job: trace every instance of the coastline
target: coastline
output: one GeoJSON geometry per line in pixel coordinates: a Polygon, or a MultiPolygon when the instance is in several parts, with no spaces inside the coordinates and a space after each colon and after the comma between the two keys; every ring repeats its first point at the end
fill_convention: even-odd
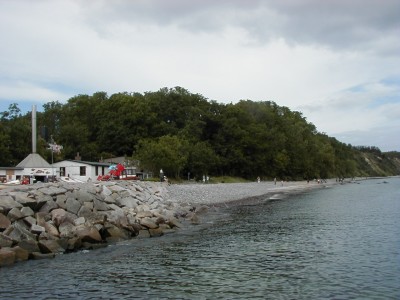
{"type": "Polygon", "coordinates": [[[290,194],[302,193],[310,190],[329,187],[340,183],[335,181],[335,179],[330,179],[322,183],[302,181],[277,182],[276,185],[272,182],[268,181],[244,183],[229,183],[207,184],[200,183],[190,184],[176,184],[168,186],[167,199],[181,205],[198,206],[204,205],[207,206],[216,206],[239,205],[253,200],[257,198],[281,199],[290,194]]]}
{"type": "Polygon", "coordinates": [[[261,201],[282,199],[291,194],[300,194],[314,189],[328,187],[339,183],[333,179],[322,183],[301,181],[293,182],[264,182],[205,184],[200,183],[167,185],[159,182],[129,182],[123,181],[84,183],[84,184],[57,183],[37,184],[25,186],[11,186],[0,191],[0,267],[16,262],[30,259],[53,258],[57,254],[72,252],[84,249],[96,249],[115,242],[136,238],[149,238],[177,232],[183,228],[199,225],[220,208],[257,203],[261,201]]]}

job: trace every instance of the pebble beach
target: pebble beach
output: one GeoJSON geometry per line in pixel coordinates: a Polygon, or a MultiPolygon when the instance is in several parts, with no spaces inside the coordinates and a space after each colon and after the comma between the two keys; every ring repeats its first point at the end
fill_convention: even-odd
{"type": "Polygon", "coordinates": [[[248,201],[252,198],[259,197],[265,197],[273,199],[279,199],[284,197],[289,194],[300,193],[305,192],[312,189],[328,187],[337,183],[333,180],[328,180],[327,182],[319,183],[312,181],[301,181],[277,182],[276,184],[273,182],[267,181],[244,183],[229,183],[207,184],[200,183],[186,184],[173,184],[168,186],[168,199],[176,203],[192,205],[208,205],[210,206],[230,203],[234,203],[238,201],[248,201]]]}

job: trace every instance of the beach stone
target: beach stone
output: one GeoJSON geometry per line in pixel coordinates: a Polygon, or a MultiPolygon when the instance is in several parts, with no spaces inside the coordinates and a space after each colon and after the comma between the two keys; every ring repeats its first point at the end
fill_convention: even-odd
{"type": "Polygon", "coordinates": [[[102,194],[104,198],[106,198],[112,194],[112,192],[107,186],[103,185],[102,184],[101,196],[102,194]]]}
{"type": "Polygon", "coordinates": [[[45,228],[45,232],[46,232],[52,236],[57,237],[61,236],[60,235],[59,231],[56,226],[54,226],[51,222],[47,222],[42,226],[45,228]]]}
{"type": "Polygon", "coordinates": [[[36,241],[34,240],[23,240],[18,243],[18,246],[26,250],[30,253],[35,252],[40,252],[40,250],[36,241]]]}
{"type": "Polygon", "coordinates": [[[22,205],[13,199],[11,196],[7,195],[0,195],[0,212],[3,213],[8,213],[11,209],[16,208],[22,208],[22,205]]]}
{"type": "Polygon", "coordinates": [[[117,193],[125,190],[125,188],[117,185],[111,185],[107,187],[109,188],[108,189],[113,193],[117,193]]]}
{"type": "MultiPolygon", "coordinates": [[[[91,209],[85,205],[82,205],[77,215],[79,217],[83,217],[87,218],[91,216],[93,213],[93,209],[91,209]]],[[[88,203],[87,201],[86,203],[88,203]]]]}
{"type": "Polygon", "coordinates": [[[36,240],[36,236],[29,231],[26,226],[16,221],[10,226],[12,229],[12,230],[8,235],[10,238],[17,242],[18,241],[23,241],[25,240],[30,241],[34,241],[36,240]]]}
{"type": "Polygon", "coordinates": [[[41,192],[45,195],[55,196],[60,194],[64,194],[68,191],[64,188],[52,186],[48,186],[50,187],[45,187],[38,189],[41,192]]]}
{"type": "Polygon", "coordinates": [[[94,195],[88,192],[88,189],[85,189],[81,190],[75,191],[75,197],[82,205],[85,202],[92,202],[94,198],[94,195]]]}
{"type": "Polygon", "coordinates": [[[108,205],[106,203],[95,198],[93,201],[93,208],[98,211],[106,211],[110,209],[108,205]]]}
{"type": "Polygon", "coordinates": [[[15,253],[15,261],[25,261],[29,259],[29,252],[25,249],[24,249],[19,246],[17,246],[9,249],[15,253]]]}
{"type": "Polygon", "coordinates": [[[58,227],[60,224],[64,222],[67,218],[67,213],[64,209],[60,208],[59,209],[55,209],[51,212],[52,220],[53,224],[58,227]]]}
{"type": "Polygon", "coordinates": [[[67,209],[66,203],[67,199],[67,198],[66,194],[61,194],[56,196],[56,200],[55,202],[60,208],[67,209]]]}
{"type": "Polygon", "coordinates": [[[29,217],[25,217],[23,220],[26,225],[30,228],[34,225],[36,225],[37,221],[36,219],[31,216],[27,216],[29,217]]]}
{"type": "Polygon", "coordinates": [[[161,228],[156,228],[152,229],[149,229],[149,233],[151,237],[158,237],[163,235],[164,233],[163,234],[163,229],[161,228]]]}
{"type": "Polygon", "coordinates": [[[23,207],[21,210],[21,212],[24,218],[25,217],[30,216],[34,216],[34,211],[29,207],[23,207]]]}
{"type": "Polygon", "coordinates": [[[7,227],[11,225],[11,223],[10,219],[5,216],[4,214],[0,213],[0,231],[4,231],[7,227]]]}
{"type": "Polygon", "coordinates": [[[85,224],[85,220],[86,221],[84,217],[80,217],[74,220],[74,225],[77,226],[85,224]]]}
{"type": "MultiPolygon", "coordinates": [[[[45,195],[44,198],[46,201],[44,205],[40,208],[39,212],[43,212],[48,213],[55,209],[60,208],[58,207],[62,207],[56,203],[51,196],[47,195],[45,195]]],[[[65,210],[65,203],[63,203],[64,208],[65,210]]]]}
{"type": "Polygon", "coordinates": [[[38,245],[42,253],[61,253],[65,252],[66,248],[65,250],[62,246],[61,248],[60,244],[55,240],[42,240],[38,242],[38,245]]]}
{"type": "Polygon", "coordinates": [[[106,196],[103,200],[105,203],[110,204],[115,204],[117,203],[115,198],[111,196],[106,196]]]}
{"type": "Polygon", "coordinates": [[[9,236],[5,235],[2,233],[0,233],[0,248],[11,247],[13,245],[13,241],[9,236]]]}
{"type": "Polygon", "coordinates": [[[8,213],[7,216],[10,220],[12,222],[14,222],[15,221],[23,218],[23,215],[20,209],[16,208],[11,209],[8,213]]]}
{"type": "Polygon", "coordinates": [[[37,210],[45,204],[45,202],[43,201],[38,201],[35,199],[29,196],[30,195],[26,192],[10,192],[10,194],[15,200],[17,202],[24,206],[29,207],[33,210],[37,210]]]}
{"type": "Polygon", "coordinates": [[[149,230],[145,229],[141,229],[143,230],[140,230],[138,236],[137,234],[137,238],[150,238],[150,235],[149,230]]]}
{"type": "Polygon", "coordinates": [[[79,210],[81,207],[81,203],[78,201],[72,198],[68,198],[66,201],[66,210],[74,214],[78,214],[79,210]]]}
{"type": "Polygon", "coordinates": [[[144,218],[139,220],[140,224],[141,225],[147,228],[152,229],[158,228],[158,226],[152,219],[148,218],[144,218]]]}
{"type": "Polygon", "coordinates": [[[170,218],[168,224],[171,228],[177,227],[178,228],[182,228],[183,226],[181,222],[179,222],[179,220],[175,218],[170,218]]]}
{"type": "Polygon", "coordinates": [[[76,226],[69,222],[63,222],[58,226],[59,236],[65,238],[70,238],[74,236],[76,228],[76,226]]]}
{"type": "Polygon", "coordinates": [[[135,208],[137,205],[137,200],[131,196],[129,195],[125,197],[117,200],[117,204],[122,207],[135,208]]]}
{"type": "Polygon", "coordinates": [[[30,231],[35,234],[40,235],[41,233],[46,231],[44,227],[34,224],[32,224],[31,227],[30,231]]]}
{"type": "Polygon", "coordinates": [[[93,226],[89,227],[83,226],[78,226],[76,229],[76,235],[80,238],[82,242],[94,243],[98,243],[102,242],[102,238],[98,230],[93,226]]]}
{"type": "Polygon", "coordinates": [[[104,229],[104,236],[108,243],[109,242],[115,242],[125,240],[130,238],[131,236],[127,231],[110,223],[106,225],[104,229]]]}
{"type": "Polygon", "coordinates": [[[13,251],[9,248],[1,248],[0,251],[0,267],[1,267],[14,264],[15,260],[15,252],[13,251]]]}

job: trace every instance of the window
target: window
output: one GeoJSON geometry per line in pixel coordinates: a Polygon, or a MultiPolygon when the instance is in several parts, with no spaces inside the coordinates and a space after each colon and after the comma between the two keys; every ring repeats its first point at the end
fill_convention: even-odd
{"type": "Polygon", "coordinates": [[[99,167],[97,165],[95,168],[95,175],[98,176],[99,175],[98,172],[99,167]]]}
{"type": "Polygon", "coordinates": [[[80,176],[86,176],[86,167],[85,166],[81,166],[80,169],[80,176]]]}
{"type": "Polygon", "coordinates": [[[60,176],[65,176],[65,167],[60,167],[60,176]]]}

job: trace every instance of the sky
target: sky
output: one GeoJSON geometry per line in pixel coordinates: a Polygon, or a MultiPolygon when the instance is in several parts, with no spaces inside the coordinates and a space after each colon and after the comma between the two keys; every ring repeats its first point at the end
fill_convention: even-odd
{"type": "Polygon", "coordinates": [[[120,92],[154,92],[164,87],[172,88],[178,86],[220,103],[236,103],[241,100],[271,101],[299,112],[321,132],[353,146],[375,146],[384,151],[400,151],[400,0],[394,0],[228,0],[34,0],[0,0],[0,111],[7,111],[10,103],[17,103],[22,110],[30,110],[34,103],[40,108],[45,103],[56,101],[64,103],[73,96],[103,91],[110,95],[120,92]]]}

